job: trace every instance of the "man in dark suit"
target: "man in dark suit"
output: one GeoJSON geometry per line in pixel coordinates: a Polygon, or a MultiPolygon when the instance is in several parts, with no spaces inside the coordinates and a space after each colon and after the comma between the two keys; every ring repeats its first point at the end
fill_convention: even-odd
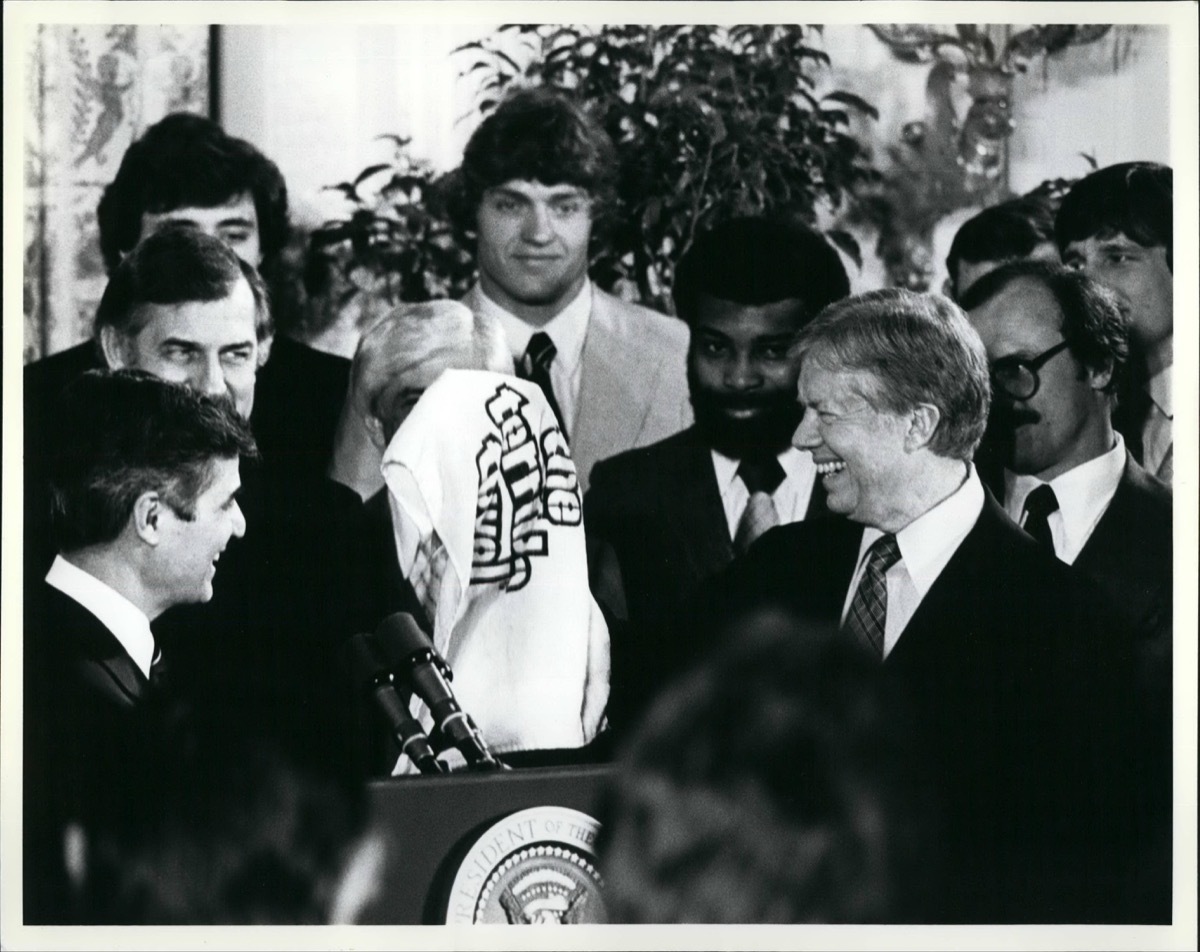
{"type": "MultiPolygon", "coordinates": [[[[263,458],[246,468],[241,503],[252,530],[230,548],[210,603],[175,607],[155,622],[155,633],[173,649],[175,679],[193,682],[197,693],[218,693],[250,717],[293,730],[297,719],[311,720],[314,738],[344,744],[348,731],[337,662],[341,645],[353,632],[373,629],[383,615],[381,568],[363,552],[366,524],[361,502],[353,493],[285,458],[263,458]]],[[[257,272],[220,240],[191,227],[172,225],[147,236],[115,269],[96,312],[96,336],[105,362],[112,368],[137,368],[227,401],[253,426],[259,345],[256,329],[269,322],[265,292],[257,272]]],[[[47,517],[41,459],[61,441],[51,412],[45,422],[38,453],[26,459],[26,572],[32,577],[45,570],[51,556],[35,527],[47,517]]]]}
{"type": "Polygon", "coordinates": [[[824,482],[830,510],[848,517],[782,526],[766,535],[712,587],[696,610],[712,615],[773,600],[841,631],[882,664],[880,673],[908,690],[931,752],[944,833],[937,844],[948,884],[933,919],[950,922],[1094,921],[1140,915],[1120,903],[1133,847],[1132,735],[1140,726],[1130,700],[1128,650],[1121,633],[1107,623],[1104,601],[1013,524],[982,486],[970,460],[985,428],[990,397],[985,348],[959,309],[943,298],[890,289],[855,297],[826,309],[802,334],[799,396],[806,409],[794,443],[811,453],[824,482]]]}
{"type": "Polygon", "coordinates": [[[617,617],[627,611],[627,635],[615,634],[610,719],[629,721],[671,673],[693,657],[689,646],[664,640],[672,614],[703,580],[719,571],[769,527],[828,513],[811,457],[789,445],[803,409],[795,402],[799,361],[791,348],[801,328],[823,308],[849,293],[849,282],[837,252],[818,234],[805,226],[760,218],[739,218],[722,223],[700,236],[677,265],[673,294],[677,313],[690,326],[687,377],[696,424],[678,434],[597,463],[585,502],[585,524],[594,545],[608,546],[619,581],[595,580],[597,595],[617,617]],[[615,584],[621,588],[615,599],[607,589],[615,584]]]}
{"type": "Polygon", "coordinates": [[[1172,498],[1170,489],[1139,466],[1112,424],[1112,413],[1126,368],[1128,345],[1126,321],[1115,296],[1085,274],[1049,264],[1024,262],[1008,265],[984,278],[962,300],[987,349],[995,391],[991,436],[1002,452],[1005,469],[1001,484],[994,487],[1009,516],[1064,561],[1097,578],[1138,631],[1170,638],[1172,579],[1172,498]]]}
{"type": "Polygon", "coordinates": [[[173,605],[211,600],[217,563],[231,538],[242,536],[247,526],[236,497],[240,487],[239,460],[256,451],[246,424],[230,407],[137,371],[87,372],[66,389],[57,421],[62,440],[48,465],[58,554],[49,570],[30,582],[25,618],[24,885],[26,922],[64,921],[70,913],[63,862],[67,827],[119,809],[122,771],[136,769],[140,732],[157,714],[164,662],[150,623],[173,605]]]}
{"type": "MultiPolygon", "coordinates": [[[[277,167],[249,143],[226,134],[217,123],[199,115],[181,113],[169,115],[152,126],[127,150],[114,180],[106,187],[97,211],[101,251],[106,269],[110,275],[141,239],[170,223],[184,223],[226,242],[245,262],[260,270],[269,284],[276,279],[289,229],[286,185],[277,167]]],[[[262,309],[257,327],[259,372],[252,424],[263,457],[282,459],[299,471],[322,475],[331,457],[335,425],[348,384],[349,360],[316,350],[283,333],[274,336],[270,310],[262,309]]],[[[45,409],[58,390],[85,370],[106,366],[95,339],[32,363],[25,371],[26,441],[42,439],[45,409]]],[[[289,315],[274,314],[276,323],[287,324],[289,315]]]]}

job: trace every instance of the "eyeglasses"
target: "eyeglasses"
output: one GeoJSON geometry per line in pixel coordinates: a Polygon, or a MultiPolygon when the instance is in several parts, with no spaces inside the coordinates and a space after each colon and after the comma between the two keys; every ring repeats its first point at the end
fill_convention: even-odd
{"type": "Polygon", "coordinates": [[[1012,399],[1025,400],[1032,398],[1037,392],[1040,386],[1039,369],[1070,344],[1069,340],[1064,340],[1032,359],[1013,356],[1002,358],[992,363],[990,372],[994,388],[1012,399]]]}

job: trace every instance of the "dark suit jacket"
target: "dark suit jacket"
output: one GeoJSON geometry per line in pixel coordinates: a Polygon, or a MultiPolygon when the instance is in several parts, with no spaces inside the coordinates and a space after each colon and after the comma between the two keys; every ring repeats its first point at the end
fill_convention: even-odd
{"type": "Polygon", "coordinates": [[[1113,499],[1074,563],[1075,567],[1098,581],[1113,597],[1113,601],[1124,613],[1128,621],[1140,632],[1170,632],[1173,566],[1173,505],[1171,488],[1149,474],[1127,453],[1125,468],[1113,499]]]}
{"type": "MultiPolygon", "coordinates": [[[[584,502],[585,524],[591,545],[590,562],[594,594],[610,616],[618,619],[611,635],[613,662],[609,717],[613,724],[628,723],[670,676],[695,658],[690,645],[667,636],[675,630],[674,617],[703,581],[726,567],[735,556],[709,449],[694,426],[651,445],[630,450],[596,464],[584,502]],[[596,558],[598,541],[606,547],[605,556],[615,561],[616,572],[599,579],[606,569],[596,558]],[[620,586],[615,599],[611,589],[620,586]]],[[[829,515],[822,485],[817,479],[806,519],[829,515]]]]}
{"type": "Polygon", "coordinates": [[[247,524],[245,537],[231,540],[218,565],[209,603],[175,606],[153,622],[153,630],[171,656],[172,681],[179,690],[220,698],[255,724],[285,740],[299,738],[333,758],[348,757],[347,766],[361,764],[364,753],[355,732],[350,683],[341,652],[346,641],[356,632],[373,630],[385,613],[381,565],[371,558],[366,545],[368,530],[361,500],[354,492],[327,479],[303,479],[269,466],[243,463],[240,502],[247,524]]]}
{"type": "MultiPolygon", "coordinates": [[[[919,606],[881,670],[908,693],[935,764],[944,825],[945,903],[938,919],[957,922],[1100,921],[1142,915],[1120,905],[1136,812],[1129,756],[1138,724],[1127,679],[1130,649],[1123,632],[1110,625],[1104,601],[1071,570],[1047,554],[1013,524],[989,495],[981,516],[919,606]]],[[[817,623],[836,628],[856,563],[862,527],[842,520],[815,520],[770,530],[705,593],[693,617],[693,632],[700,633],[770,599],[817,623]]]]}
{"type": "Polygon", "coordinates": [[[27,585],[24,633],[24,858],[25,922],[30,923],[63,923],[72,918],[63,862],[63,829],[68,822],[84,824],[112,818],[121,808],[122,778],[138,766],[146,734],[160,709],[145,677],[110,631],[89,611],[42,580],[27,585]]]}
{"type": "Polygon", "coordinates": [[[310,476],[324,476],[332,456],[334,435],[349,383],[351,360],[320,351],[291,338],[277,336],[272,344],[270,357],[257,376],[251,423],[263,458],[310,476]]]}

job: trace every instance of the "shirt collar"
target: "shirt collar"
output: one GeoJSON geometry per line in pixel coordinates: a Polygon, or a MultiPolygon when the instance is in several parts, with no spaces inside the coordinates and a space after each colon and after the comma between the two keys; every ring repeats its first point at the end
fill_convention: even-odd
{"type": "MultiPolygon", "coordinates": [[[[1114,446],[1110,450],[1063,473],[1051,480],[1049,484],[1054,491],[1063,520],[1067,541],[1064,549],[1073,550],[1072,541],[1077,541],[1088,534],[1111,499],[1123,474],[1126,456],[1125,447],[1121,434],[1116,433],[1114,446]]],[[[1017,474],[1005,471],[1005,510],[1018,524],[1028,495],[1044,482],[1033,475],[1017,474]]]]}
{"type": "MultiPolygon", "coordinates": [[[[719,492],[724,495],[737,477],[740,460],[726,455],[715,449],[711,449],[711,453],[719,492]]],[[[789,445],[777,454],[777,458],[784,470],[786,481],[801,476],[807,457],[811,456],[805,451],[801,451],[789,445]]]]}
{"type": "Polygon", "coordinates": [[[535,328],[511,313],[494,301],[479,286],[480,312],[497,318],[504,329],[515,362],[523,356],[534,333],[540,330],[548,334],[556,348],[555,359],[565,374],[571,374],[580,363],[592,307],[592,284],[586,279],[578,294],[557,314],[541,328],[535,328]]]}
{"type": "Polygon", "coordinates": [[[148,678],[155,651],[155,644],[147,616],[136,606],[113,588],[58,555],[45,578],[46,582],[81,605],[90,612],[112,633],[144,675],[148,678]]]}
{"type": "MultiPolygon", "coordinates": [[[[923,598],[977,521],[984,505],[984,490],[973,465],[969,463],[967,478],[954,493],[895,534],[903,564],[919,595],[923,598]]],[[[884,534],[881,530],[868,526],[863,533],[859,556],[860,563],[871,545],[884,534]]]]}

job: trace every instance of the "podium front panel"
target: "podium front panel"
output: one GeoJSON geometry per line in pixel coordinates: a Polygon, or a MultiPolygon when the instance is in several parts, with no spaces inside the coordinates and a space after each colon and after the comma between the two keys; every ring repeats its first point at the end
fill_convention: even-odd
{"type": "MultiPolygon", "coordinates": [[[[380,894],[363,912],[360,924],[445,924],[454,877],[481,836],[506,816],[535,807],[561,807],[595,817],[600,794],[613,769],[607,765],[518,769],[491,773],[458,773],[441,777],[419,776],[376,781],[369,784],[373,828],[385,839],[387,853],[380,894]]],[[[491,844],[480,844],[481,855],[498,863],[505,859],[504,851],[510,847],[513,852],[536,845],[537,832],[524,827],[491,844]]],[[[592,837],[575,829],[574,835],[592,837]]],[[[453,898],[461,905],[463,896],[453,898]]]]}

